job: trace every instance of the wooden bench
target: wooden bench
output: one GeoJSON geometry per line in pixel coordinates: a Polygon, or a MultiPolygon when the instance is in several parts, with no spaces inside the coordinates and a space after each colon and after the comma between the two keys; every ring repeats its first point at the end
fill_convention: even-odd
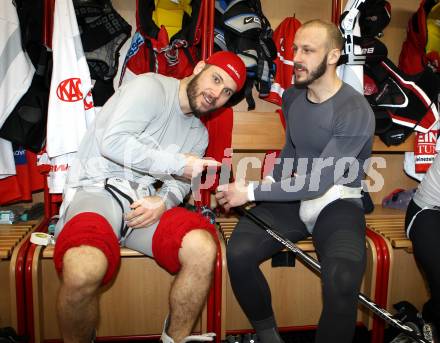
{"type": "MultiPolygon", "coordinates": [[[[168,313],[168,295],[174,277],[158,266],[154,260],[142,254],[127,248],[121,248],[121,265],[114,282],[107,286],[100,299],[100,321],[97,330],[97,338],[111,340],[142,338],[147,339],[159,337],[162,331],[163,322],[168,313]]],[[[32,283],[33,331],[32,335],[35,342],[57,339],[61,337],[57,323],[55,307],[56,297],[60,282],[53,263],[54,246],[43,247],[38,245],[33,252],[32,261],[32,283]]],[[[206,305],[195,328],[195,332],[206,332],[208,314],[206,305]]]]}
{"type": "MultiPolygon", "coordinates": [[[[300,329],[304,327],[313,327],[317,325],[322,307],[321,284],[320,277],[301,262],[296,261],[295,267],[272,267],[270,260],[262,264],[261,268],[267,279],[272,291],[272,301],[278,324],[282,331],[300,329]]],[[[223,335],[246,332],[253,329],[240,307],[233,293],[227,272],[225,272],[223,287],[223,293],[222,323],[223,335]]],[[[367,266],[362,285],[362,292],[372,299],[375,290],[377,261],[376,253],[371,240],[367,237],[367,266]]],[[[234,217],[218,219],[218,228],[227,242],[239,219],[234,217]]],[[[357,320],[368,328],[372,327],[372,314],[360,307],[357,320]]],[[[298,247],[316,257],[315,250],[311,238],[297,243],[298,247]]]]}
{"type": "Polygon", "coordinates": [[[29,221],[29,222],[17,224],[1,224],[0,227],[0,327],[12,326],[18,332],[19,325],[23,318],[18,318],[17,305],[17,299],[24,299],[24,295],[17,292],[17,286],[21,289],[21,285],[17,285],[17,278],[16,271],[19,258],[19,253],[20,249],[26,240],[40,221],[29,221]]]}
{"type": "Polygon", "coordinates": [[[20,225],[16,225],[0,224],[0,260],[8,260],[11,256],[14,249],[20,242],[29,232],[33,226],[32,224],[20,225]]]}
{"type": "Polygon", "coordinates": [[[387,213],[379,214],[372,216],[367,216],[367,223],[370,228],[382,236],[389,243],[390,267],[387,306],[389,311],[394,312],[392,305],[400,301],[405,300],[409,301],[419,309],[421,309],[424,303],[428,300],[429,294],[428,287],[418,266],[414,258],[411,241],[407,238],[404,229],[404,222],[405,212],[397,210],[388,210],[387,213]]]}

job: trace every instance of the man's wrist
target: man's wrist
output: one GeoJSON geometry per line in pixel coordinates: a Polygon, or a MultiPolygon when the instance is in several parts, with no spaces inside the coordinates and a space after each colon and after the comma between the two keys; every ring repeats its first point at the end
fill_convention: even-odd
{"type": "Polygon", "coordinates": [[[175,205],[174,203],[168,195],[169,194],[163,194],[158,192],[156,195],[156,196],[160,198],[165,208],[165,210],[168,210],[174,207],[175,207],[175,205]]]}
{"type": "Polygon", "coordinates": [[[247,187],[247,200],[252,202],[255,201],[254,188],[255,187],[254,182],[249,182],[248,186],[247,187]]]}

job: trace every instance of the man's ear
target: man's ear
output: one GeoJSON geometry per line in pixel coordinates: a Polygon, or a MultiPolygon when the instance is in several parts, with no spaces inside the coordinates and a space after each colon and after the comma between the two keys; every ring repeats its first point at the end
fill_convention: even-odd
{"type": "Polygon", "coordinates": [[[198,62],[194,68],[193,73],[195,75],[199,74],[204,68],[206,65],[205,61],[202,60],[198,62]]]}
{"type": "Polygon", "coordinates": [[[329,51],[327,59],[327,63],[331,65],[334,64],[336,65],[341,55],[341,50],[339,49],[333,49],[329,51]]]}

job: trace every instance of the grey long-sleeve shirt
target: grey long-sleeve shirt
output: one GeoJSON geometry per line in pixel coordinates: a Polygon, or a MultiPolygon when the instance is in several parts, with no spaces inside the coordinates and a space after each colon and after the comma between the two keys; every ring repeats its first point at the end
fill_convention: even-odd
{"type": "Polygon", "coordinates": [[[364,97],[347,84],[343,83],[339,91],[329,99],[321,103],[313,103],[307,99],[307,90],[292,87],[284,92],[282,109],[286,119],[286,141],[280,155],[280,163],[276,164],[272,176],[276,182],[269,185],[257,185],[254,189],[254,196],[256,201],[290,201],[311,199],[322,195],[332,186],[336,184],[344,184],[351,187],[361,187],[361,181],[364,176],[364,162],[371,154],[375,122],[373,113],[370,106],[364,97]]]}
{"type": "Polygon", "coordinates": [[[158,194],[166,197],[167,208],[174,206],[181,202],[190,189],[190,182],[175,179],[170,175],[182,175],[185,161],[181,153],[191,153],[201,157],[205,152],[208,142],[208,134],[205,127],[197,117],[185,115],[181,110],[178,97],[179,81],[159,74],[149,73],[139,76],[120,87],[107,102],[97,116],[94,123],[84,136],[75,161],[70,169],[67,182],[67,187],[74,187],[90,185],[111,177],[119,177],[149,187],[154,192],[153,184],[159,179],[164,183],[158,194]]]}

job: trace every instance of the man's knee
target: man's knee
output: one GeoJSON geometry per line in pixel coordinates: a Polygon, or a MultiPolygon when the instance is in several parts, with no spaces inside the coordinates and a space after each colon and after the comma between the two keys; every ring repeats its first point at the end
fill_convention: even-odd
{"type": "Polygon", "coordinates": [[[216,258],[217,252],[217,245],[212,234],[206,230],[200,229],[194,229],[187,233],[184,237],[182,241],[182,247],[179,253],[179,259],[182,265],[193,263],[211,265],[216,258]]]}
{"type": "Polygon", "coordinates": [[[101,250],[91,246],[81,246],[68,249],[63,256],[63,272],[62,277],[63,285],[72,290],[75,290],[83,292],[93,292],[99,287],[106,273],[108,266],[107,258],[101,250]]]}
{"type": "Polygon", "coordinates": [[[355,310],[357,302],[357,298],[360,288],[363,268],[358,264],[346,260],[336,259],[332,261],[331,265],[323,265],[322,273],[324,301],[328,309],[334,313],[345,315],[355,310]]]}
{"type": "MultiPolygon", "coordinates": [[[[163,214],[153,237],[152,246],[153,254],[157,263],[169,272],[174,274],[180,270],[182,263],[186,263],[194,260],[192,256],[199,256],[204,255],[215,260],[216,252],[216,248],[218,243],[216,230],[214,225],[210,223],[207,219],[198,213],[192,212],[180,207],[178,207],[167,211],[163,214]],[[186,236],[194,238],[186,240],[186,236]],[[193,234],[192,231],[199,232],[193,234]]],[[[209,264],[210,260],[205,262],[209,264]]]]}
{"type": "Polygon", "coordinates": [[[362,263],[357,263],[357,262],[344,259],[332,259],[329,266],[323,270],[327,269],[327,272],[323,272],[324,285],[327,285],[327,291],[330,297],[335,297],[339,298],[344,297],[350,297],[357,296],[360,286],[363,274],[363,267],[362,263]]]}
{"type": "MultiPolygon", "coordinates": [[[[91,277],[88,272],[84,272],[76,269],[75,264],[80,269],[88,270],[91,268],[85,263],[79,263],[75,260],[87,259],[91,258],[87,254],[83,256],[77,252],[89,247],[87,251],[93,255],[90,251],[97,251],[97,255],[102,254],[106,266],[102,282],[103,285],[111,281],[116,273],[118,269],[120,261],[120,252],[119,243],[115,235],[111,226],[105,218],[95,213],[88,212],[78,214],[69,220],[64,226],[56,241],[53,260],[58,274],[64,274],[65,265],[66,261],[69,265],[68,273],[73,273],[78,275],[85,278],[91,277]]],[[[79,281],[84,282],[83,278],[79,281]]],[[[67,279],[63,276],[64,281],[67,279]]],[[[102,258],[97,259],[102,261],[102,258]]]]}
{"type": "Polygon", "coordinates": [[[254,262],[257,263],[256,244],[257,242],[252,235],[248,235],[245,230],[244,232],[239,232],[239,231],[243,225],[248,228],[252,227],[257,233],[261,229],[254,227],[254,224],[244,220],[240,220],[230,238],[227,247],[226,252],[228,264],[239,264],[243,264],[243,262],[250,263],[254,262]]]}

